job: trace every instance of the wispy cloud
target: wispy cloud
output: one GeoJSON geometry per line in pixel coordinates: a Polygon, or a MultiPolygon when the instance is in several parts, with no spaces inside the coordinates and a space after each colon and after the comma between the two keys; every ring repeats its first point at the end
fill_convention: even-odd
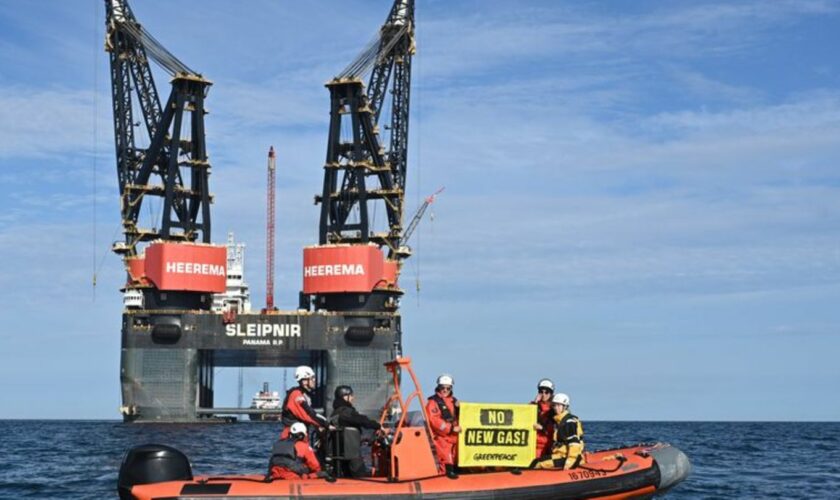
{"type": "MultiPolygon", "coordinates": [[[[94,146],[93,132],[94,126],[94,99],[91,90],[53,89],[19,85],[10,87],[0,87],[0,106],[4,111],[0,116],[0,158],[7,158],[23,157],[44,159],[70,153],[76,154],[93,152],[94,146]]],[[[102,112],[96,125],[103,133],[108,134],[109,121],[104,120],[106,116],[102,112]]],[[[100,100],[101,111],[110,110],[109,101],[100,100]]]]}
{"type": "Polygon", "coordinates": [[[425,69],[432,78],[445,76],[462,79],[475,72],[512,65],[524,74],[548,70],[556,74],[588,68],[602,73],[642,62],[680,61],[743,52],[764,42],[768,30],[792,24],[805,17],[837,14],[839,6],[830,2],[780,2],[704,3],[686,6],[666,4],[641,13],[601,12],[572,3],[556,5],[521,4],[512,12],[497,3],[472,13],[452,18],[446,9],[427,14],[420,28],[420,37],[427,61],[434,62],[425,69]],[[501,15],[488,15],[488,10],[495,10],[501,15]]]}
{"type": "Polygon", "coordinates": [[[715,102],[724,101],[739,105],[753,104],[761,100],[762,92],[756,88],[729,84],[709,77],[699,72],[680,69],[675,67],[671,71],[674,81],[687,91],[693,93],[706,102],[715,102]]]}

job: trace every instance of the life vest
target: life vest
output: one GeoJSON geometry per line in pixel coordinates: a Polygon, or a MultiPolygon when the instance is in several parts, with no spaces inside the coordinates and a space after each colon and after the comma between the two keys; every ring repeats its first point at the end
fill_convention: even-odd
{"type": "Polygon", "coordinates": [[[268,473],[270,476],[272,467],[279,467],[287,469],[296,474],[301,475],[309,473],[309,469],[297,455],[295,448],[295,439],[277,440],[273,446],[268,468],[268,473]]]}
{"type": "Polygon", "coordinates": [[[453,416],[445,402],[438,394],[434,394],[427,399],[436,403],[440,410],[442,419],[448,423],[454,422],[459,416],[459,409],[458,400],[452,395],[453,406],[455,409],[455,415],[453,416]]]}
{"type": "Polygon", "coordinates": [[[543,428],[543,430],[537,432],[552,436],[555,425],[554,418],[555,414],[550,402],[540,402],[534,402],[530,403],[537,406],[537,421],[543,428]]]}
{"type": "Polygon", "coordinates": [[[311,408],[311,399],[307,393],[300,387],[294,387],[287,390],[282,406],[281,420],[284,426],[288,427],[295,423],[300,422],[300,419],[289,410],[288,404],[292,393],[298,390],[306,400],[306,402],[311,408]]]}
{"type": "Polygon", "coordinates": [[[582,442],[583,431],[582,424],[578,417],[566,411],[555,417],[556,425],[556,431],[555,446],[561,446],[567,444],[582,442]]]}

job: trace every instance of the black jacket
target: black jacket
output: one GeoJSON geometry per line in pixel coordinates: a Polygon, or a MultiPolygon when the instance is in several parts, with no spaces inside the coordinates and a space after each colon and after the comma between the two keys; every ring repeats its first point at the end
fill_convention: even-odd
{"type": "Polygon", "coordinates": [[[332,419],[338,426],[345,427],[350,427],[365,428],[374,430],[378,430],[380,427],[379,423],[361,414],[348,402],[343,399],[336,399],[333,403],[333,412],[332,419]]]}

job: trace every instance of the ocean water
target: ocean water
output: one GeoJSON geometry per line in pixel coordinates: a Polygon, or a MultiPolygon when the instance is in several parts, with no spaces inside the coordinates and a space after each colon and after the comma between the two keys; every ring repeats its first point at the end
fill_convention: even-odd
{"type": "MultiPolygon", "coordinates": [[[[190,456],[195,474],[263,473],[266,466],[268,449],[277,435],[278,425],[273,423],[247,423],[200,425],[129,425],[107,421],[0,421],[0,498],[116,498],[117,472],[124,453],[131,446],[153,442],[174,446],[190,456]]],[[[800,498],[827,499],[840,498],[840,423],[615,422],[585,422],[587,448],[592,450],[642,442],[663,441],[672,443],[687,453],[693,465],[693,475],[663,497],[668,499],[775,498],[800,498]]]]}

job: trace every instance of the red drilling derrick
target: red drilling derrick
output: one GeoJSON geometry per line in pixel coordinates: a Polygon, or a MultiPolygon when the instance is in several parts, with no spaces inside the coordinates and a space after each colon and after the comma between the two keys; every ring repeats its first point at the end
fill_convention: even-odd
{"type": "Polygon", "coordinates": [[[276,161],[274,149],[272,145],[268,153],[267,178],[267,219],[266,234],[267,238],[266,249],[266,311],[270,311],[274,309],[274,271],[275,217],[275,181],[276,161]]]}

